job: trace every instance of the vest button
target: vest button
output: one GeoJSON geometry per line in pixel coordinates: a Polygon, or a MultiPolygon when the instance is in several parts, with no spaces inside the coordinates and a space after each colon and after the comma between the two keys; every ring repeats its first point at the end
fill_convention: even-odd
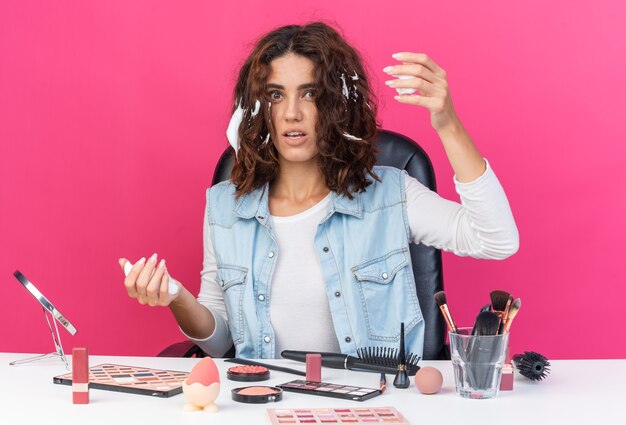
{"type": "Polygon", "coordinates": [[[339,291],[337,291],[333,294],[337,297],[340,297],[341,296],[341,292],[339,291]]]}
{"type": "Polygon", "coordinates": [[[275,255],[273,251],[270,251],[268,255],[269,258],[273,258],[274,256],[275,255]]]}
{"type": "Polygon", "coordinates": [[[259,294],[258,297],[257,297],[259,301],[264,301],[265,299],[265,298],[263,294],[259,294]]]}
{"type": "Polygon", "coordinates": [[[345,342],[349,343],[353,340],[349,337],[346,337],[345,340],[345,342]]]}
{"type": "Polygon", "coordinates": [[[328,251],[329,253],[329,248],[327,247],[323,247],[323,252],[327,253],[328,251]]]}
{"type": "Polygon", "coordinates": [[[264,342],[269,343],[271,340],[272,339],[268,336],[265,336],[264,338],[264,342]]]}
{"type": "Polygon", "coordinates": [[[385,272],[382,273],[382,278],[385,279],[389,278],[388,277],[388,274],[385,272]]]}

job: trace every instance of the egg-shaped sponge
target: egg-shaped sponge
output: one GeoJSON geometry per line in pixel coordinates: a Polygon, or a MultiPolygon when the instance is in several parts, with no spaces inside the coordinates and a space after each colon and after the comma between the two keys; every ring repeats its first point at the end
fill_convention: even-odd
{"type": "Polygon", "coordinates": [[[217,367],[213,359],[209,357],[205,357],[196,364],[192,369],[187,379],[187,383],[190,385],[194,383],[199,383],[206,386],[216,382],[220,382],[219,372],[217,367]]]}

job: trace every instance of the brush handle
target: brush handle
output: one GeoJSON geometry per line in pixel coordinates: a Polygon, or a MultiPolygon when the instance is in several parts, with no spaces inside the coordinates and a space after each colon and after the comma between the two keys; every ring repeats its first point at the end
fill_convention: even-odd
{"type": "Polygon", "coordinates": [[[478,335],[471,348],[468,358],[470,364],[468,365],[471,370],[471,375],[476,389],[487,389],[494,378],[494,374],[497,373],[495,367],[489,366],[496,363],[502,352],[504,342],[503,338],[498,338],[486,336],[482,338],[478,335]]]}
{"type": "Polygon", "coordinates": [[[320,354],[322,358],[322,366],[337,369],[349,369],[347,365],[347,360],[349,356],[344,354],[339,353],[319,352],[313,352],[290,350],[285,350],[280,354],[283,358],[297,361],[302,362],[306,362],[306,354],[320,354]]]}
{"type": "MultiPolygon", "coordinates": [[[[301,362],[306,362],[306,354],[320,354],[322,358],[322,366],[337,369],[345,369],[359,371],[370,371],[396,374],[397,368],[387,366],[371,364],[349,355],[339,353],[323,352],[312,352],[292,350],[284,350],[281,354],[282,357],[288,359],[301,362]]],[[[416,373],[411,368],[410,372],[416,373]]]]}

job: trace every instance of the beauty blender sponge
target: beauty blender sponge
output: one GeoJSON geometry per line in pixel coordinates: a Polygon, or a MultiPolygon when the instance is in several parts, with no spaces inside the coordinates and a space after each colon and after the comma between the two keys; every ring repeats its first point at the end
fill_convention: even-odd
{"type": "Polygon", "coordinates": [[[417,387],[420,392],[424,394],[434,394],[438,392],[441,388],[443,383],[443,377],[440,371],[433,367],[426,366],[421,368],[416,374],[414,380],[417,387]]]}
{"type": "Polygon", "coordinates": [[[187,403],[184,408],[187,411],[193,411],[202,410],[215,413],[218,409],[214,402],[219,395],[220,387],[220,381],[218,369],[214,362],[209,356],[199,361],[192,369],[187,379],[183,380],[182,387],[187,403]]]}
{"type": "Polygon", "coordinates": [[[187,383],[191,385],[192,384],[197,382],[203,385],[207,386],[215,382],[220,382],[219,373],[218,369],[213,359],[209,357],[205,357],[196,364],[192,369],[187,379],[187,383]]]}

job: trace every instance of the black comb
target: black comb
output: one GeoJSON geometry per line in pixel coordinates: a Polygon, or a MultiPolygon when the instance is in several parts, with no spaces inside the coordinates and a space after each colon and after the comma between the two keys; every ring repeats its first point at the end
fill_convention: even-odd
{"type": "MultiPolygon", "coordinates": [[[[396,368],[399,362],[399,353],[397,348],[385,347],[365,347],[357,349],[357,355],[360,360],[369,364],[393,368],[396,368]]],[[[414,375],[421,368],[418,364],[421,359],[421,357],[409,352],[405,358],[408,375],[414,375]]]]}

